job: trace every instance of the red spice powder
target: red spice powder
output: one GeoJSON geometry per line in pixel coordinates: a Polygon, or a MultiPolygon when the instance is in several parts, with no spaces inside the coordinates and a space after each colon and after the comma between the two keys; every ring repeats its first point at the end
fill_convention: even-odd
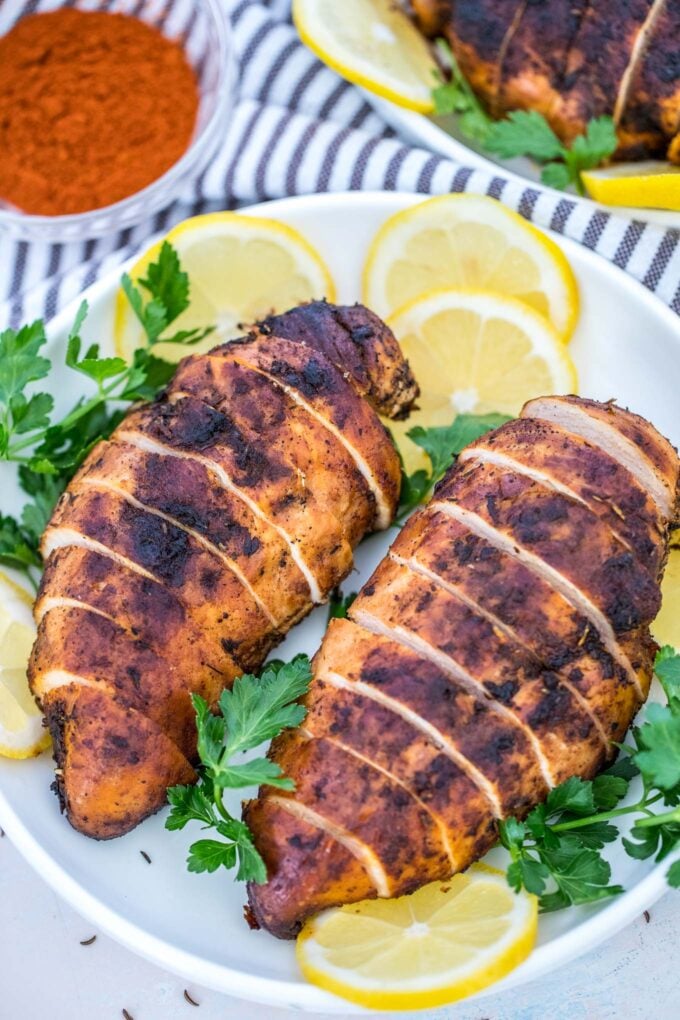
{"type": "Polygon", "coordinates": [[[136,18],[120,14],[65,9],[25,17],[0,42],[0,200],[28,213],[52,215],[76,213],[106,206],[135,193],[158,178],[180,158],[190,142],[195,125],[199,96],[196,78],[181,46],[136,18]]]}

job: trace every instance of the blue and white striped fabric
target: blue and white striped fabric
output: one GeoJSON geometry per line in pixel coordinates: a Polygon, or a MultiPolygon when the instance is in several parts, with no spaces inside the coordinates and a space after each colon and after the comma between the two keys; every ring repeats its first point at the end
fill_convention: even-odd
{"type": "MultiPolygon", "coordinates": [[[[502,176],[460,165],[401,141],[373,110],[361,93],[323,65],[301,44],[290,22],[290,0],[221,0],[231,23],[240,65],[240,99],[220,149],[210,166],[181,199],[148,221],[109,237],[75,244],[29,244],[0,236],[0,328],[39,317],[49,318],[93,281],[143,246],[150,236],[190,215],[286,196],[324,191],[365,190],[397,190],[435,194],[466,191],[492,195],[537,224],[563,233],[597,252],[631,274],[680,314],[680,232],[604,213],[536,186],[525,186],[502,176]]],[[[181,23],[183,0],[156,0],[165,15],[181,23]]],[[[51,0],[26,0],[27,11],[52,7],[51,0]]],[[[111,0],[110,9],[123,6],[123,0],[111,0]]],[[[177,35],[191,26],[178,24],[177,35]]],[[[3,17],[0,3],[0,34],[3,17]]]]}

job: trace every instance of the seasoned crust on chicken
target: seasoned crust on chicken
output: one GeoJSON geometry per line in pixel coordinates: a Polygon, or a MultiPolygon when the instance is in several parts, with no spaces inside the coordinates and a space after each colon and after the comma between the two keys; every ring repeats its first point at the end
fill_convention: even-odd
{"type": "Polygon", "coordinates": [[[271,316],[254,326],[251,335],[258,336],[263,334],[303,344],[319,352],[346,377],[352,386],[379,415],[396,420],[406,419],[420,391],[391,331],[376,314],[358,304],[347,306],[333,305],[325,301],[313,301],[294,308],[283,314],[271,316]]]}
{"type": "Polygon", "coordinates": [[[195,770],[176,745],[152,720],[102,691],[77,683],[68,683],[51,691],[44,699],[43,707],[53,740],[57,773],[54,787],[73,827],[79,831],[103,839],[119,836],[165,805],[167,785],[192,783],[196,778],[195,770]]]}
{"type": "MultiPolygon", "coordinates": [[[[310,326],[303,343],[268,335],[222,346],[204,356],[187,358],[159,401],[130,411],[110,439],[94,448],[60,500],[41,542],[46,568],[35,609],[39,628],[29,670],[31,684],[56,738],[58,791],[71,823],[87,835],[105,839],[124,833],[164,803],[166,786],[192,780],[196,749],[191,692],[199,693],[212,705],[242,670],[256,671],[290,626],[325,599],[351,568],[353,548],[367,531],[388,527],[399,501],[399,460],[387,433],[361,391],[396,414],[406,414],[417,390],[390,330],[364,308],[338,309],[339,322],[349,321],[363,353],[341,369],[324,355],[326,348],[342,359],[343,349],[336,335],[327,338],[310,326]],[[111,715],[115,754],[107,733],[107,711],[111,715]]],[[[334,310],[325,304],[315,327],[321,331],[334,310]]]]}
{"type": "Polygon", "coordinates": [[[586,774],[602,765],[610,750],[577,691],[560,675],[544,667],[517,642],[442,586],[410,570],[404,563],[388,558],[377,569],[373,576],[375,591],[371,594],[363,593],[353,608],[352,618],[368,629],[386,633],[434,661],[474,697],[489,698],[488,707],[510,724],[517,744],[522,746],[526,762],[524,773],[527,801],[531,801],[543,784],[556,785],[573,774],[586,774]]]}
{"type": "Polygon", "coordinates": [[[562,99],[560,91],[568,54],[579,29],[588,4],[587,0],[573,0],[569,3],[523,3],[513,32],[499,65],[499,86],[497,100],[492,112],[497,116],[514,109],[536,109],[553,123],[559,118],[562,99]]]}
{"type": "MultiPolygon", "coordinates": [[[[372,896],[398,895],[414,888],[413,869],[402,882],[387,881],[379,834],[373,826],[369,836],[344,815],[340,831],[331,798],[339,780],[343,802],[347,795],[338,760],[322,752],[323,743],[349,750],[402,785],[427,809],[448,852],[437,878],[443,879],[485,853],[497,818],[522,815],[545,797],[548,787],[572,775],[591,778],[612,755],[648,690],[654,646],[648,628],[656,610],[672,506],[667,515],[640,493],[640,481],[655,457],[664,492],[676,491],[680,463],[650,425],[618,408],[576,398],[527,404],[523,419],[535,408],[569,407],[576,432],[565,421],[546,427],[544,418],[506,425],[473,446],[449,472],[430,505],[412,518],[350,608],[349,619],[332,621],[316,659],[301,736],[315,741],[315,780],[329,795],[312,810],[295,789],[285,799],[286,824],[270,806],[283,800],[264,788],[245,813],[268,867],[269,883],[248,889],[252,913],[258,923],[280,937],[293,937],[307,917],[323,907],[372,896]],[[599,486],[642,514],[627,534],[630,550],[613,531],[614,520],[593,500],[599,486]],[[300,820],[313,851],[308,852],[302,839],[287,853],[283,841],[300,820]],[[512,465],[484,460],[481,450],[512,453],[512,465]],[[315,847],[324,846],[325,861],[318,861],[315,847]],[[630,439],[633,427],[640,432],[639,446],[630,439]]],[[[297,783],[300,736],[283,734],[270,752],[297,783]]],[[[411,863],[421,861],[420,884],[432,880],[436,856],[422,830],[411,841],[411,863]]],[[[360,804],[388,834],[394,818],[364,787],[360,804]]]]}
{"type": "Polygon", "coordinates": [[[677,510],[678,486],[678,466],[677,453],[668,441],[639,416],[610,402],[602,404],[592,400],[570,396],[536,398],[525,405],[522,415],[558,425],[602,449],[631,472],[656,503],[664,519],[673,523],[677,510]]]}
{"type": "MultiPolygon", "coordinates": [[[[554,672],[580,694],[606,739],[620,741],[640,702],[639,689],[629,674],[606,649],[599,634],[592,625],[558,590],[510,553],[504,551],[470,530],[465,524],[432,507],[429,512],[413,516],[401,532],[398,551],[391,551],[391,557],[454,593],[459,599],[517,642],[549,670],[554,672]]],[[[651,680],[651,650],[640,635],[619,640],[635,670],[639,684],[646,694],[651,680]]]]}
{"type": "Polygon", "coordinates": [[[501,432],[484,437],[469,446],[461,457],[461,461],[482,461],[522,474],[562,493],[569,498],[581,502],[602,519],[614,536],[634,554],[653,577],[657,578],[663,566],[664,543],[658,540],[665,537],[665,523],[658,508],[646,490],[630,472],[598,447],[592,446],[563,428],[529,418],[518,418],[501,432]]]}

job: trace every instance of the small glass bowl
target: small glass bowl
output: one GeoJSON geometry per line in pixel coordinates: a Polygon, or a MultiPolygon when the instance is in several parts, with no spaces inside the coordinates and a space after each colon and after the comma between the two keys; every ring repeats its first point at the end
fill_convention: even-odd
{"type": "Polygon", "coordinates": [[[64,2],[47,0],[0,0],[0,35],[6,34],[21,17],[29,13],[50,11],[67,6],[90,11],[103,10],[133,15],[156,27],[167,37],[183,43],[188,58],[196,73],[200,94],[197,122],[191,143],[181,158],[160,177],[141,190],[113,204],[82,213],[52,216],[27,214],[0,202],[0,231],[20,240],[54,242],[76,241],[99,236],[131,226],[170,204],[189,182],[196,179],[214,155],[226,132],[235,101],[236,67],[228,22],[220,0],[79,0],[64,2]]]}

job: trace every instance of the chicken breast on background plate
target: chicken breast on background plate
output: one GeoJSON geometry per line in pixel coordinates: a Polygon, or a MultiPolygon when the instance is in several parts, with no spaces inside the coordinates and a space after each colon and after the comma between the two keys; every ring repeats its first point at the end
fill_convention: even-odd
{"type": "Polygon", "coordinates": [[[493,116],[500,117],[515,109],[536,110],[546,117],[560,138],[568,143],[585,130],[590,120],[603,115],[613,116],[620,142],[616,159],[641,159],[666,156],[675,163],[680,159],[680,70],[677,57],[677,41],[680,28],[680,2],[676,0],[505,0],[411,0],[410,8],[423,31],[431,37],[445,35],[465,76],[493,116]]]}
{"type": "Polygon", "coordinates": [[[198,693],[214,707],[221,693],[242,671],[258,671],[267,655],[293,624],[322,602],[351,569],[353,548],[368,531],[389,527],[399,499],[399,458],[378,415],[405,416],[418,389],[390,330],[364,307],[344,308],[316,302],[263,323],[247,337],[183,360],[165,393],[153,403],[131,410],[109,440],[95,447],[63,494],[42,539],[45,571],[35,609],[38,631],[28,676],[54,738],[57,792],[71,825],[87,835],[106,839],[126,832],[166,803],[166,787],[195,779],[196,730],[190,692],[198,693]]]}
{"type": "Polygon", "coordinates": [[[264,787],[243,813],[268,867],[269,882],[249,887],[250,908],[258,924],[281,937],[294,937],[307,917],[324,908],[377,896],[397,896],[466,868],[495,842],[497,819],[525,815],[551,788],[571,776],[591,777],[609,762],[649,690],[655,646],[648,629],[660,605],[660,583],[668,551],[669,526],[677,516],[680,465],[676,452],[647,421],[618,407],[575,397],[545,397],[528,402],[520,417],[470,445],[437,488],[430,504],[412,517],[349,610],[348,619],[332,621],[315,662],[306,718],[299,730],[278,737],[269,754],[297,784],[291,793],[264,787]]]}

